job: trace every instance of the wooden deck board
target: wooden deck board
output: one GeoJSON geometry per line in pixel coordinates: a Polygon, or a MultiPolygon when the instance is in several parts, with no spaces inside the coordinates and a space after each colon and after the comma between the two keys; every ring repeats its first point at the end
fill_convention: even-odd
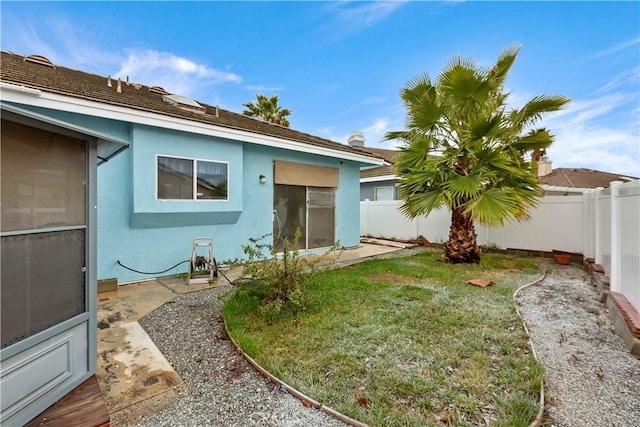
{"type": "Polygon", "coordinates": [[[110,417],[101,392],[99,384],[95,374],[27,424],[26,427],[46,426],[53,427],[68,427],[72,426],[95,427],[108,427],[110,424],[110,417]]]}

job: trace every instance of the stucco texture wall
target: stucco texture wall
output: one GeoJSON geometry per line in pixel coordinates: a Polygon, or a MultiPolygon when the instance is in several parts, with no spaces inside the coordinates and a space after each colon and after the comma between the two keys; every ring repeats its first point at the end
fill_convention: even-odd
{"type": "Polygon", "coordinates": [[[133,272],[118,265],[118,261],[136,270],[152,273],[160,272],[191,257],[193,237],[212,237],[214,242],[214,257],[219,262],[243,257],[242,245],[248,243],[249,238],[261,236],[273,232],[273,160],[282,160],[339,168],[340,183],[336,193],[336,238],[344,246],[359,245],[359,165],[355,162],[186,133],[147,128],[134,127],[132,148],[98,168],[98,279],[117,278],[120,284],[149,278],[187,272],[188,265],[183,263],[164,273],[146,275],[133,272]],[[229,162],[229,200],[225,202],[217,201],[156,201],[155,196],[156,168],[156,154],[180,156],[229,162]],[[260,183],[259,175],[265,175],[267,183],[260,183]]]}

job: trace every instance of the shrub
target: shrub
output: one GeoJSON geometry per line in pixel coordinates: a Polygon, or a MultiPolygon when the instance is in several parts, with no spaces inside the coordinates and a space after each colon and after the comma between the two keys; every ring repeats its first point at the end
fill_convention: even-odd
{"type": "MultiPolygon", "coordinates": [[[[258,282],[266,288],[266,294],[262,300],[262,309],[276,313],[280,313],[285,306],[293,313],[304,308],[305,288],[310,278],[316,271],[322,257],[300,257],[298,245],[302,233],[299,227],[295,233],[293,243],[289,242],[288,237],[277,237],[274,243],[264,243],[265,238],[271,238],[271,234],[249,239],[249,244],[243,246],[243,251],[246,256],[243,266],[242,275],[244,280],[248,280],[252,282],[258,282]],[[281,246],[277,243],[282,245],[283,249],[281,254],[277,254],[276,247],[281,246]]],[[[334,246],[330,252],[338,246],[334,246]]]]}

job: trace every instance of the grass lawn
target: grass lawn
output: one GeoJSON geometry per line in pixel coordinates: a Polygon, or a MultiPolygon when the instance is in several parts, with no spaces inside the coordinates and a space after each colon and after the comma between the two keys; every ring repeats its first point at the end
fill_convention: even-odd
{"type": "Polygon", "coordinates": [[[441,251],[426,251],[408,258],[372,260],[348,267],[319,272],[308,286],[305,310],[294,315],[285,311],[274,315],[258,308],[266,290],[258,285],[244,285],[226,302],[223,313],[229,331],[242,348],[260,364],[282,380],[318,401],[362,422],[375,426],[485,425],[506,426],[526,426],[533,421],[538,411],[538,402],[543,370],[530,353],[525,332],[517,315],[512,294],[518,287],[539,277],[541,272],[532,259],[519,259],[484,253],[481,265],[449,265],[440,261],[441,251]],[[471,278],[484,278],[496,282],[494,286],[482,288],[465,284],[471,278]]]}

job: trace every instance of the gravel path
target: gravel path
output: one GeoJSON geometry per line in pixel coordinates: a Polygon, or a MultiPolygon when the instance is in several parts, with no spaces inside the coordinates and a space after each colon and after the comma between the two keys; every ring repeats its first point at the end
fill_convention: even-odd
{"type": "Polygon", "coordinates": [[[587,273],[581,267],[549,265],[550,271],[542,283],[523,290],[517,297],[520,310],[525,320],[538,356],[546,371],[545,382],[546,411],[554,426],[563,427],[603,426],[640,427],[640,360],[628,352],[622,339],[617,335],[605,305],[600,302],[595,288],[591,286],[587,273]]]}
{"type": "Polygon", "coordinates": [[[140,323],[185,383],[189,391],[180,396],[175,403],[165,410],[141,421],[138,425],[151,427],[168,426],[305,426],[345,426],[340,422],[321,411],[306,407],[291,395],[274,387],[271,383],[257,373],[235,350],[225,335],[220,313],[222,302],[217,297],[231,288],[223,285],[212,289],[181,295],[143,318],[140,323]]]}
{"type": "MultiPolygon", "coordinates": [[[[586,273],[580,267],[548,265],[550,272],[542,283],[523,290],[518,296],[518,304],[528,326],[539,357],[547,372],[545,377],[546,411],[554,425],[559,427],[640,426],[640,360],[629,353],[615,332],[604,305],[600,303],[586,273]]],[[[166,409],[139,422],[140,426],[343,426],[341,422],[320,411],[305,407],[297,399],[275,387],[249,366],[235,351],[224,333],[220,313],[221,302],[218,296],[231,288],[224,285],[213,289],[181,295],[143,318],[141,324],[184,381],[188,390],[166,409]]]]}

